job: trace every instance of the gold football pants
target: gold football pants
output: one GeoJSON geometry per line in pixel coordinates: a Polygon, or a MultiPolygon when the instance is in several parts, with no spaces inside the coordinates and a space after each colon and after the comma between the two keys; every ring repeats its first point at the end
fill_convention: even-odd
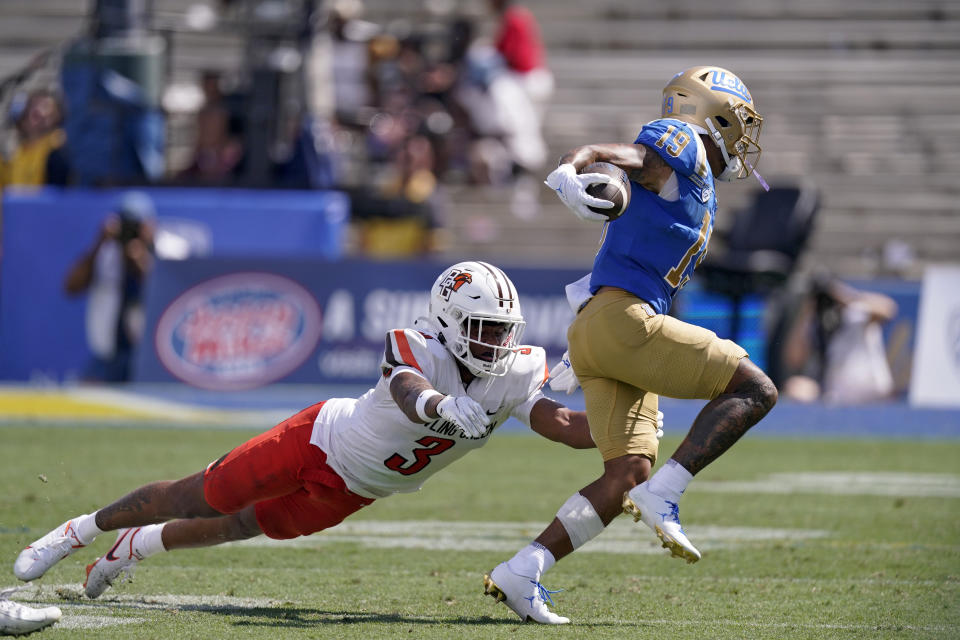
{"type": "Polygon", "coordinates": [[[656,419],[659,395],[683,399],[713,399],[723,392],[747,352],[733,341],[718,338],[714,332],[653,311],[652,307],[628,292],[617,289],[600,292],[579,312],[567,331],[571,363],[584,391],[587,415],[593,439],[605,461],[627,454],[641,454],[655,462],[657,456],[656,419]]]}

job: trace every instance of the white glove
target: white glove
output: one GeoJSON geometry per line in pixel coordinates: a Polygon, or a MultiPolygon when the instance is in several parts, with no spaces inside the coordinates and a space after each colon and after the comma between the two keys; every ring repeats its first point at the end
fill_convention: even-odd
{"type": "Polygon", "coordinates": [[[566,163],[559,166],[546,177],[545,184],[556,192],[564,204],[582,220],[604,222],[609,220],[608,216],[590,210],[588,206],[606,209],[614,207],[614,203],[591,196],[586,193],[586,187],[594,183],[613,183],[613,178],[604,174],[595,173],[583,174],[578,174],[574,165],[566,163]]]}
{"type": "Polygon", "coordinates": [[[439,416],[459,426],[468,437],[481,437],[485,432],[490,420],[481,405],[468,396],[447,396],[438,403],[436,409],[439,416]]]}
{"type": "Polygon", "coordinates": [[[664,415],[662,411],[657,411],[657,426],[656,437],[659,439],[663,437],[664,433],[663,429],[664,423],[664,415]]]}
{"type": "Polygon", "coordinates": [[[549,386],[553,391],[564,392],[569,395],[573,393],[579,386],[579,381],[572,368],[569,358],[569,352],[565,351],[561,359],[555,366],[550,369],[549,386]]]}

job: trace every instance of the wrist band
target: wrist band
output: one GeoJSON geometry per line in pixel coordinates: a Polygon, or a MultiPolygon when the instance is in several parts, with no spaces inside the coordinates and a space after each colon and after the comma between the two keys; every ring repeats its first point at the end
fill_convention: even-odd
{"type": "Polygon", "coordinates": [[[426,403],[435,396],[442,396],[442,394],[434,389],[426,389],[419,394],[416,403],[416,415],[425,423],[433,422],[436,418],[431,417],[426,414],[426,403]]]}

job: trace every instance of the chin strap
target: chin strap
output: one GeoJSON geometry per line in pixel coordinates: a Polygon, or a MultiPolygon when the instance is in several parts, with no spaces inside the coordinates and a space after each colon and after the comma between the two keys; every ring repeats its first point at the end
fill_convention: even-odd
{"type": "MultiPolygon", "coordinates": [[[[690,123],[687,124],[697,133],[708,135],[717,145],[723,156],[725,164],[724,169],[720,174],[715,176],[716,180],[728,182],[738,179],[744,164],[739,157],[731,158],[723,141],[722,135],[709,117],[704,119],[709,129],[709,133],[706,129],[690,123]]],[[[771,190],[768,184],[764,179],[749,162],[745,162],[751,173],[756,177],[762,188],[766,191],[771,190]]]]}
{"type": "Polygon", "coordinates": [[[770,188],[768,184],[764,179],[752,165],[747,161],[747,165],[762,187],[765,191],[769,192],[770,188]]]}
{"type": "Polygon", "coordinates": [[[730,166],[730,157],[723,140],[722,134],[719,131],[714,124],[712,118],[706,117],[705,122],[710,132],[709,134],[721,151],[725,161],[725,165],[730,166]]]}
{"type": "Polygon", "coordinates": [[[742,163],[739,157],[731,158],[724,143],[722,135],[713,123],[712,118],[706,117],[705,122],[710,131],[709,135],[717,145],[721,151],[724,159],[724,169],[719,175],[715,176],[717,180],[727,182],[737,179],[742,170],[742,163]]]}

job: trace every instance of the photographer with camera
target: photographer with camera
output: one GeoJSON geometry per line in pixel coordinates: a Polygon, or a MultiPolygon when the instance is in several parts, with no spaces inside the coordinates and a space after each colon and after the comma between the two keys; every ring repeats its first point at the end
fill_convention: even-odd
{"type": "Polygon", "coordinates": [[[898,391],[894,375],[883,334],[883,326],[897,318],[898,306],[894,299],[882,293],[862,290],[845,283],[828,271],[817,269],[800,286],[782,312],[772,338],[771,365],[783,396],[799,402],[812,402],[818,400],[837,405],[851,405],[890,400],[898,391]]]}
{"type": "Polygon", "coordinates": [[[121,199],[115,211],[109,214],[103,222],[95,243],[68,271],[64,284],[65,293],[72,296],[87,293],[86,324],[87,343],[95,359],[84,377],[89,381],[122,382],[129,378],[132,351],[142,335],[144,323],[142,296],[144,282],[153,265],[154,255],[155,209],[149,196],[139,192],[128,192],[121,199]]]}

